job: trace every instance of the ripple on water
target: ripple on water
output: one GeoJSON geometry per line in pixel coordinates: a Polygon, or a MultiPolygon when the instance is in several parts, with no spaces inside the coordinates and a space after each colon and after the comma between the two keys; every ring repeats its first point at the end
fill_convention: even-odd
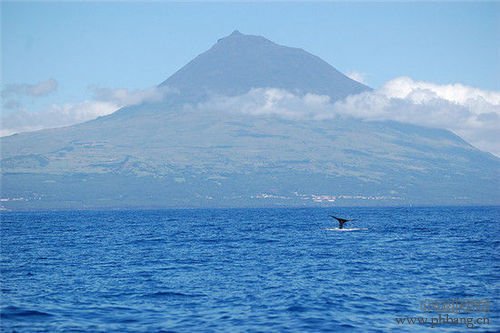
{"type": "Polygon", "coordinates": [[[5,319],[17,320],[16,319],[22,320],[23,318],[30,319],[47,319],[53,316],[53,314],[41,311],[35,310],[14,306],[8,306],[4,307],[0,313],[0,318],[5,319]]]}
{"type": "Polygon", "coordinates": [[[171,291],[160,291],[156,292],[142,295],[142,297],[147,298],[191,298],[206,297],[206,295],[202,294],[191,294],[179,292],[171,291]]]}

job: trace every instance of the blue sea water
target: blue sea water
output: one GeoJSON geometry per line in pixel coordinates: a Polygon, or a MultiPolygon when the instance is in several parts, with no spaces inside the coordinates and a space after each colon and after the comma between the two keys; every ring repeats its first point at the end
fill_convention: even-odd
{"type": "Polygon", "coordinates": [[[6,332],[387,332],[500,332],[498,309],[499,282],[500,207],[439,207],[428,208],[244,209],[124,211],[2,212],[1,231],[1,331],[6,332]],[[395,318],[411,316],[438,316],[420,311],[420,302],[426,299],[448,299],[453,298],[491,300],[492,307],[489,313],[458,314],[453,317],[489,317],[490,324],[470,329],[463,324],[443,324],[434,329],[429,325],[398,324],[395,318]],[[327,217],[332,212],[358,220],[349,227],[368,228],[347,233],[324,229],[337,226],[327,217]]]}

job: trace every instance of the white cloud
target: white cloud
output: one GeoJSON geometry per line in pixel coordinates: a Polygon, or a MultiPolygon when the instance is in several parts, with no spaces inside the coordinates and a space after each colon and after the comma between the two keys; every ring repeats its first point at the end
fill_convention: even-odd
{"type": "Polygon", "coordinates": [[[379,91],[386,96],[396,98],[408,98],[414,102],[418,103],[425,102],[422,97],[429,98],[439,98],[462,105],[479,100],[483,100],[490,104],[496,105],[500,105],[500,92],[488,91],[459,84],[452,84],[440,85],[423,81],[416,81],[407,77],[399,77],[387,82],[379,91]]]}
{"type": "Polygon", "coordinates": [[[334,108],[336,112],[369,120],[392,120],[431,127],[444,128],[452,131],[480,149],[488,151],[500,156],[500,92],[488,91],[459,84],[443,85],[420,81],[415,81],[409,78],[404,77],[391,80],[373,92],[350,96],[344,100],[336,103],[334,108]]]}
{"type": "MultiPolygon", "coordinates": [[[[196,106],[202,110],[211,109],[229,112],[238,112],[258,116],[273,116],[296,120],[307,119],[326,120],[341,116],[353,117],[365,120],[390,120],[431,127],[449,129],[480,149],[488,151],[500,156],[500,92],[483,90],[459,84],[443,85],[420,81],[416,81],[406,77],[399,77],[388,82],[378,89],[372,91],[350,96],[343,100],[333,103],[328,96],[324,96],[312,94],[298,95],[282,89],[272,88],[256,88],[243,95],[232,97],[215,97],[196,106]]],[[[124,106],[158,101],[175,92],[165,88],[151,88],[139,90],[92,88],[94,98],[83,102],[58,105],[52,105],[41,112],[28,112],[19,105],[11,104],[19,109],[2,116],[1,136],[19,132],[54,127],[66,126],[109,114],[124,106]]]]}
{"type": "Polygon", "coordinates": [[[135,105],[146,102],[157,102],[162,100],[166,95],[176,93],[176,91],[168,87],[153,87],[140,90],[118,89],[91,87],[95,100],[104,101],[124,106],[135,105]]]}
{"type": "Polygon", "coordinates": [[[231,97],[219,96],[198,105],[198,109],[214,109],[224,111],[242,112],[243,113],[258,116],[266,116],[271,115],[299,120],[306,118],[310,118],[323,117],[328,107],[331,106],[329,97],[325,96],[310,94],[299,96],[282,89],[272,88],[256,88],[251,90],[247,94],[231,97]]]}
{"type": "Polygon", "coordinates": [[[351,71],[346,73],[346,76],[358,82],[365,84],[367,84],[366,77],[366,75],[367,74],[356,71],[351,71]]]}
{"type": "Polygon", "coordinates": [[[6,86],[2,91],[2,97],[12,97],[16,96],[19,97],[23,96],[38,97],[45,96],[56,91],[58,87],[58,82],[54,79],[47,79],[49,80],[42,81],[35,84],[11,84],[6,86]]]}
{"type": "Polygon", "coordinates": [[[113,103],[98,101],[84,101],[82,102],[73,104],[69,103],[61,105],[52,105],[41,112],[29,112],[25,109],[21,109],[2,116],[2,127],[0,131],[0,136],[10,135],[15,133],[38,130],[40,129],[66,126],[97,118],[97,117],[109,114],[117,110],[119,106],[113,103]]]}
{"type": "Polygon", "coordinates": [[[10,135],[16,133],[28,131],[66,126],[94,119],[98,117],[110,114],[125,106],[136,105],[141,103],[161,101],[167,94],[174,93],[171,89],[160,87],[155,87],[139,90],[96,88],[90,88],[93,92],[93,99],[75,103],[53,104],[39,112],[30,112],[23,108],[22,104],[11,104],[16,110],[1,115],[2,121],[0,132],[0,136],[10,135]]]}
{"type": "Polygon", "coordinates": [[[458,84],[452,85],[441,85],[413,80],[408,78],[397,78],[388,82],[379,89],[372,91],[350,96],[343,100],[332,103],[328,96],[309,94],[300,96],[281,89],[269,88],[253,89],[246,94],[234,97],[217,97],[208,102],[199,105],[200,108],[212,108],[234,112],[242,112],[248,114],[284,117],[290,119],[330,119],[340,116],[354,117],[365,120],[389,120],[437,128],[444,128],[452,131],[480,149],[488,151],[500,156],[500,93],[496,92],[483,90],[458,84]]]}

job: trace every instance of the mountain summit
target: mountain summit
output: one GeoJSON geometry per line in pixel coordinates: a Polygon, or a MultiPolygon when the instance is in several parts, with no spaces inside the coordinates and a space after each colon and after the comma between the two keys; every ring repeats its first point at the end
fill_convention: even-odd
{"type": "Polygon", "coordinates": [[[500,167],[500,159],[480,151],[449,131],[386,121],[362,121],[347,117],[326,120],[285,118],[274,115],[263,115],[244,108],[240,103],[230,103],[228,108],[215,109],[211,97],[234,101],[247,98],[252,88],[274,88],[298,96],[309,93],[328,96],[333,101],[371,89],[350,79],[319,58],[301,49],[281,46],[259,36],[245,35],[235,31],[198,56],[159,86],[173,92],[164,100],[126,107],[108,116],[72,126],[19,134],[0,139],[2,150],[2,188],[0,208],[17,209],[160,207],[222,207],[267,206],[458,204],[498,204],[500,200],[498,171],[500,167]]]}
{"type": "Polygon", "coordinates": [[[231,96],[246,93],[252,88],[267,87],[280,88],[296,93],[312,93],[320,95],[328,95],[333,101],[344,98],[349,95],[358,93],[371,89],[366,86],[349,78],[321,59],[301,49],[282,46],[272,42],[263,37],[243,34],[237,30],[228,36],[221,39],[207,51],[198,56],[187,64],[160,85],[177,89],[183,94],[191,99],[205,97],[211,94],[231,96]]]}

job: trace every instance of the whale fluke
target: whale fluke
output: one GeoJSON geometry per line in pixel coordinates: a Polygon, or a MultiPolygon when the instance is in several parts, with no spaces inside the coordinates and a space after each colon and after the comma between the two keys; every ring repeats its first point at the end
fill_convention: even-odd
{"type": "Polygon", "coordinates": [[[356,220],[354,219],[345,219],[336,217],[332,215],[329,216],[333,218],[334,219],[336,219],[339,223],[339,229],[343,229],[343,225],[347,222],[356,220]]]}

